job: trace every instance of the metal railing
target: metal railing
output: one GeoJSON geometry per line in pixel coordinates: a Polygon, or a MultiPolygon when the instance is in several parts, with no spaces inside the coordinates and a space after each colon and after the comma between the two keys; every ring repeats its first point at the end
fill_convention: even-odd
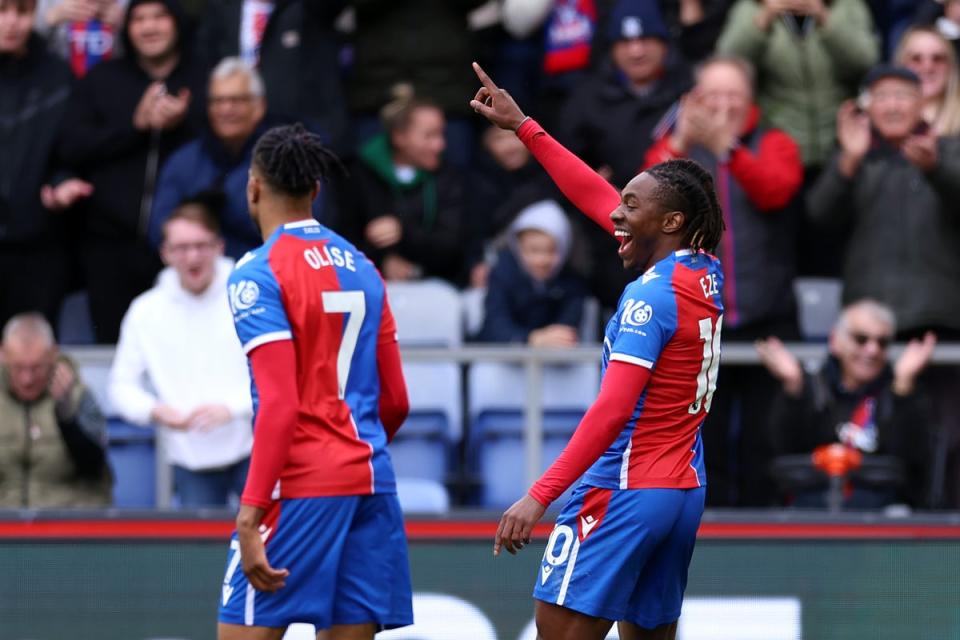
{"type": "MultiPolygon", "coordinates": [[[[594,344],[567,349],[552,349],[497,345],[477,345],[452,348],[401,346],[403,360],[407,362],[434,362],[455,363],[468,366],[477,362],[495,362],[521,365],[525,368],[526,392],[524,412],[525,477],[530,485],[540,476],[543,439],[543,369],[546,365],[595,363],[599,366],[602,345],[594,344]]],[[[757,366],[761,364],[754,346],[749,343],[727,343],[722,346],[721,364],[729,366],[757,366]]],[[[96,366],[109,367],[113,357],[113,347],[65,347],[64,351],[83,367],[96,366]]],[[[788,343],[787,348],[809,369],[815,368],[827,355],[826,344],[788,343]]],[[[170,506],[171,490],[171,475],[169,467],[163,460],[163,452],[157,448],[157,505],[162,508],[170,506]]],[[[937,345],[932,360],[933,366],[960,365],[960,343],[937,345]]],[[[890,359],[897,359],[904,345],[891,345],[890,359]]]]}

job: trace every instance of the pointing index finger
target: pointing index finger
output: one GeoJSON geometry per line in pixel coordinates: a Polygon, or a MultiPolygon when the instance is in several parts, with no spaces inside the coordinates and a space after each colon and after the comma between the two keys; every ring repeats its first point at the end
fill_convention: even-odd
{"type": "Polygon", "coordinates": [[[499,91],[497,86],[481,67],[477,62],[473,62],[472,65],[475,72],[481,82],[491,93],[499,91]]]}

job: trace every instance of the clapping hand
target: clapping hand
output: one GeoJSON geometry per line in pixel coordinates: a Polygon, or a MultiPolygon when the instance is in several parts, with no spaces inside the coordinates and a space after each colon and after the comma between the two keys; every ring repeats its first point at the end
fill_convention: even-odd
{"type": "Polygon", "coordinates": [[[937,138],[932,134],[911,135],[903,144],[901,150],[904,156],[913,164],[923,172],[928,172],[933,170],[937,165],[939,158],[938,153],[937,138]]]}
{"type": "Polygon", "coordinates": [[[843,103],[838,111],[837,122],[837,135],[841,150],[840,170],[847,177],[852,177],[870,148],[871,142],[871,130],[868,116],[860,111],[852,99],[843,103]]]}
{"type": "Polygon", "coordinates": [[[755,342],[755,347],[761,362],[767,369],[771,375],[781,382],[786,393],[794,397],[799,396],[803,388],[803,369],[796,357],[792,354],[778,338],[772,337],[765,340],[759,340],[755,342]]]}
{"type": "Polygon", "coordinates": [[[909,341],[894,366],[894,381],[893,385],[894,391],[900,395],[909,395],[913,390],[917,376],[926,368],[932,356],[937,340],[934,333],[929,331],[920,339],[914,339],[909,341]]]}

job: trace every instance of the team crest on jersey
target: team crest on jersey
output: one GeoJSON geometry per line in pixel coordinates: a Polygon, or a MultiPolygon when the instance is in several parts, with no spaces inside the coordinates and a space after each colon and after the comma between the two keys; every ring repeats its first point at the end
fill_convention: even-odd
{"type": "Polygon", "coordinates": [[[648,323],[652,319],[653,313],[652,307],[643,300],[626,299],[623,312],[621,316],[621,324],[625,324],[635,326],[642,326],[648,323]]]}
{"type": "Polygon", "coordinates": [[[234,313],[246,310],[252,307],[256,303],[259,298],[260,293],[258,285],[254,281],[248,280],[241,280],[238,283],[229,285],[229,297],[231,306],[234,313]]]}

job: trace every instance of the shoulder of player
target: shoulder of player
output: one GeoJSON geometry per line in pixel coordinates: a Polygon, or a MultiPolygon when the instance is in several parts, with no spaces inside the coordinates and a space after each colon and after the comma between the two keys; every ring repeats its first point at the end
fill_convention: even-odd
{"type": "Polygon", "coordinates": [[[674,284],[670,276],[649,271],[628,284],[624,291],[623,300],[630,299],[662,299],[666,296],[673,296],[674,292],[674,284]]]}
{"type": "Polygon", "coordinates": [[[266,278],[272,278],[268,260],[269,251],[265,246],[253,251],[250,251],[239,259],[230,274],[228,280],[229,285],[235,284],[241,281],[248,280],[262,281],[266,278]]]}

